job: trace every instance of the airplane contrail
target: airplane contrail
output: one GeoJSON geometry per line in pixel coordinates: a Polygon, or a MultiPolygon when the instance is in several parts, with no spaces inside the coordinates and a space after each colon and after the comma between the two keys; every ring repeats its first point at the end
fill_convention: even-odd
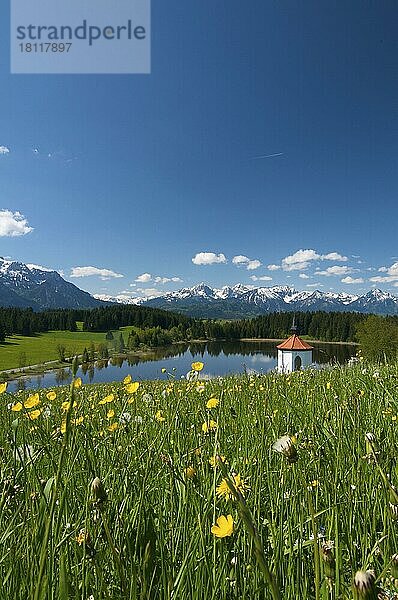
{"type": "Polygon", "coordinates": [[[264,155],[255,156],[251,158],[251,160],[262,159],[274,157],[281,156],[285,154],[281,152],[280,153],[276,153],[264,155]]]}

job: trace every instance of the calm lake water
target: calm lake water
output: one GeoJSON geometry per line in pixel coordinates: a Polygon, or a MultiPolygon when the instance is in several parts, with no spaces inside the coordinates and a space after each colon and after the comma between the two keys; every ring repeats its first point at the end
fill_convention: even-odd
{"type": "MultiPolygon", "coordinates": [[[[266,373],[274,369],[277,364],[277,356],[276,343],[262,342],[210,342],[206,343],[179,344],[172,347],[160,349],[143,357],[131,356],[127,359],[112,359],[108,361],[98,361],[93,365],[80,367],[77,375],[82,378],[83,383],[102,383],[122,380],[126,375],[130,374],[134,380],[163,379],[168,375],[161,373],[164,368],[178,378],[187,374],[191,367],[191,363],[195,361],[202,361],[205,366],[202,374],[210,377],[249,372],[266,373]]],[[[42,375],[17,380],[9,383],[8,390],[13,391],[26,388],[48,388],[70,383],[72,378],[70,368],[54,371],[50,371],[42,375]]],[[[326,344],[314,344],[314,360],[317,365],[323,365],[347,362],[356,352],[356,347],[352,345],[326,344]]]]}

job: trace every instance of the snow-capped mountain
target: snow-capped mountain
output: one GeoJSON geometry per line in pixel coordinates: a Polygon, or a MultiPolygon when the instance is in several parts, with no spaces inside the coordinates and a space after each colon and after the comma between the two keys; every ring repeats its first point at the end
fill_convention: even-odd
{"type": "Polygon", "coordinates": [[[31,307],[35,310],[40,310],[54,308],[92,308],[103,304],[88,293],[81,290],[76,286],[64,280],[58,272],[44,269],[35,265],[29,265],[16,261],[6,260],[0,257],[0,306],[31,307]]]}
{"type": "MultiPolygon", "coordinates": [[[[162,296],[150,299],[141,298],[129,299],[132,304],[144,304],[151,307],[174,310],[198,317],[223,318],[241,318],[255,316],[271,312],[286,311],[352,311],[366,313],[391,314],[398,314],[398,297],[380,290],[373,290],[361,296],[344,293],[323,292],[318,290],[306,291],[300,291],[288,286],[258,287],[240,284],[233,286],[227,286],[217,289],[202,283],[193,287],[167,293],[162,296]]],[[[120,297],[117,302],[124,302],[120,297]]]]}

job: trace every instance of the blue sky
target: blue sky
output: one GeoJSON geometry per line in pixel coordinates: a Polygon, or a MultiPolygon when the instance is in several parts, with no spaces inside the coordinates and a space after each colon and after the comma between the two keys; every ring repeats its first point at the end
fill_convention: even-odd
{"type": "Polygon", "coordinates": [[[213,286],[240,283],[259,285],[289,284],[301,289],[316,288],[357,293],[375,286],[398,293],[397,202],[398,112],[398,15],[396,1],[350,2],[252,0],[248,5],[236,0],[167,1],[152,0],[152,73],[148,75],[9,75],[9,13],[2,2],[0,12],[0,255],[61,270],[65,277],[87,291],[97,293],[150,295],[204,281],[213,286]]]}

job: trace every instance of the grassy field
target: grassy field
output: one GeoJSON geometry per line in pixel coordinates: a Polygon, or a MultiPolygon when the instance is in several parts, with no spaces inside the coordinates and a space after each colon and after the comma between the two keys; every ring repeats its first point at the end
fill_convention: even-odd
{"type": "Polygon", "coordinates": [[[1,477],[0,543],[0,598],[18,600],[92,599],[255,600],[347,600],[363,598],[396,598],[398,531],[397,459],[398,365],[375,367],[363,364],[328,371],[191,381],[174,380],[164,373],[165,381],[80,386],[77,380],[72,404],[69,389],[44,390],[30,397],[27,392],[1,395],[0,415],[1,477]],[[359,570],[376,572],[361,575],[353,589],[353,575],[359,570]]]}
{"type": "MultiPolygon", "coordinates": [[[[58,359],[57,345],[64,345],[66,349],[66,356],[71,356],[82,353],[85,347],[89,347],[92,342],[96,346],[102,343],[106,343],[105,337],[105,333],[98,333],[84,332],[78,330],[77,332],[63,331],[54,331],[33,336],[28,337],[22,336],[17,336],[7,337],[5,343],[0,343],[0,371],[20,367],[20,360],[22,352],[25,355],[26,365],[33,365],[58,359]]],[[[131,327],[125,327],[113,332],[116,341],[122,331],[126,342],[131,327]]]]}

